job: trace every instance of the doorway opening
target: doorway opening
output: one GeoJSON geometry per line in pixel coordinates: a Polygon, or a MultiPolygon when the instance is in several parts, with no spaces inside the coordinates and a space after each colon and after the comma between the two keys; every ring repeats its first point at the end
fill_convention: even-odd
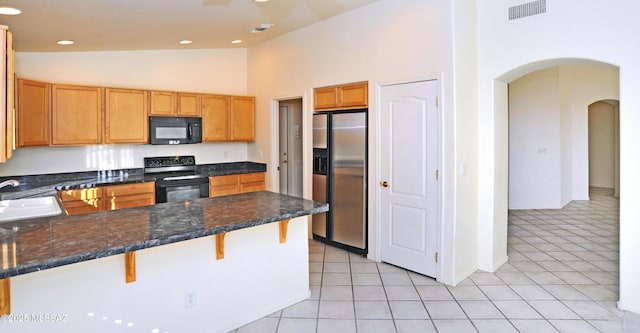
{"type": "Polygon", "coordinates": [[[303,197],[303,132],[303,102],[302,98],[296,98],[278,101],[278,166],[277,166],[279,182],[279,193],[299,197],[303,197]]]}
{"type": "MultiPolygon", "coordinates": [[[[608,301],[618,297],[619,247],[618,237],[619,221],[617,199],[613,198],[614,188],[619,188],[619,115],[619,68],[603,63],[584,62],[576,58],[574,63],[548,61],[532,71],[521,73],[532,65],[526,65],[507,73],[496,83],[496,87],[504,87],[507,92],[494,100],[496,118],[508,128],[508,148],[496,154],[496,160],[508,161],[507,198],[508,221],[499,221],[508,227],[508,247],[509,263],[524,270],[535,269],[547,270],[567,283],[585,286],[583,293],[588,296],[591,289],[606,290],[608,301]],[[586,270],[582,263],[603,266],[586,270]],[[608,275],[591,272],[599,269],[605,271],[608,275]]],[[[503,129],[496,129],[496,140],[500,140],[498,133],[503,129]]],[[[494,197],[501,198],[495,191],[494,197]]]]}
{"type": "Polygon", "coordinates": [[[615,100],[601,100],[589,105],[588,109],[589,149],[589,186],[592,188],[598,188],[613,189],[614,197],[619,197],[620,180],[619,171],[619,164],[620,160],[619,151],[619,101],[615,100]]]}

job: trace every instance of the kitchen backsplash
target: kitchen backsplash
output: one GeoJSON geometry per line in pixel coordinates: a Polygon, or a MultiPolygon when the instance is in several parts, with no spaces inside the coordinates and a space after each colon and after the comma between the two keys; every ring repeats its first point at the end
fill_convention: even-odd
{"type": "Polygon", "coordinates": [[[74,147],[21,148],[16,150],[12,158],[6,164],[0,164],[0,176],[44,174],[68,172],[78,172],[117,169],[143,168],[143,157],[160,156],[194,155],[198,164],[220,163],[242,161],[247,161],[247,143],[243,142],[232,143],[214,143],[183,145],[109,145],[74,147]]]}

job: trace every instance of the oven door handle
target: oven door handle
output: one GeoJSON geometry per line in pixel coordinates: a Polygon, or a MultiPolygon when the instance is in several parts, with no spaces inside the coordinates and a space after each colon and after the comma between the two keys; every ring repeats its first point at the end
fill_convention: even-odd
{"type": "Polygon", "coordinates": [[[169,187],[189,186],[194,185],[208,184],[209,182],[208,176],[204,178],[191,179],[181,180],[170,180],[166,181],[162,180],[157,180],[156,183],[156,187],[162,188],[169,187]]]}

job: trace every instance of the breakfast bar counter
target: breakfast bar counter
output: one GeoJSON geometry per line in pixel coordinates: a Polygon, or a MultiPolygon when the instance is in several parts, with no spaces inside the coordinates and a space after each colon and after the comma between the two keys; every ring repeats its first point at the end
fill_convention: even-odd
{"type": "MultiPolygon", "coordinates": [[[[328,205],[299,198],[264,191],[214,198],[209,198],[73,216],[59,216],[0,223],[0,280],[10,281],[11,299],[10,316],[19,313],[55,313],[66,319],[59,323],[48,323],[47,331],[68,331],[80,328],[97,332],[117,332],[118,324],[102,327],[94,317],[98,313],[112,313],[105,318],[128,317],[131,325],[149,325],[142,331],[152,331],[155,324],[162,331],[191,331],[222,332],[234,328],[309,297],[307,215],[328,211],[328,205]],[[181,320],[178,326],[171,318],[181,320]]],[[[33,330],[38,324],[0,321],[0,331],[5,326],[16,332],[33,330]]]]}

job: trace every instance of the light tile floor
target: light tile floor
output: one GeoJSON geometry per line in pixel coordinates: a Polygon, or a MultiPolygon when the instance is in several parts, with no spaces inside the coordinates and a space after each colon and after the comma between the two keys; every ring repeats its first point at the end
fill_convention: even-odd
{"type": "Polygon", "coordinates": [[[560,210],[518,210],[509,212],[508,243],[509,261],[495,273],[477,272],[455,287],[445,286],[430,278],[384,263],[377,263],[367,259],[315,241],[310,241],[310,268],[311,298],[238,329],[236,333],[299,333],[312,332],[347,333],[482,332],[560,332],[564,333],[591,332],[640,332],[640,321],[637,316],[619,311],[616,307],[618,296],[619,203],[610,190],[593,188],[590,201],[575,201],[560,210]]]}

